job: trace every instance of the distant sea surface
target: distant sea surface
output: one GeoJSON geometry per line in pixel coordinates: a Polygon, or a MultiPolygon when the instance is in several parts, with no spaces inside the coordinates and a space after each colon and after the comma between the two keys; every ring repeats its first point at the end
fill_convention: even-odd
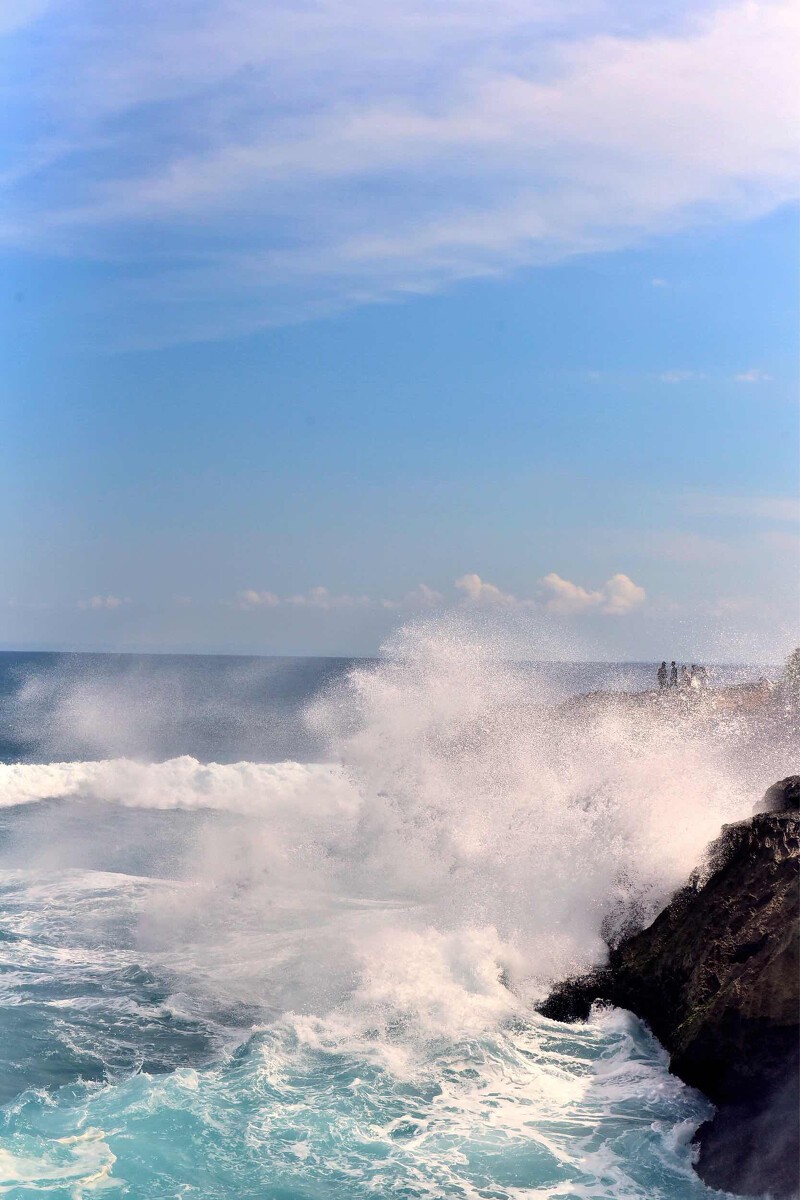
{"type": "MultiPolygon", "coordinates": [[[[562,712],[557,702],[580,692],[653,689],[656,664],[522,664],[499,661],[478,644],[411,632],[391,660],[0,653],[0,1193],[21,1200],[115,1196],[144,1200],[357,1200],[363,1198],[694,1200],[712,1196],[691,1172],[691,1134],[710,1111],[707,1102],[668,1073],[665,1053],[631,1014],[601,1010],[585,1025],[563,1026],[535,1015],[534,1004],[553,981],[602,958],[601,924],[633,898],[656,910],[685,878],[723,822],[746,814],[756,793],[792,765],[776,729],[723,720],[706,705],[669,697],[641,711],[562,712]]],[[[741,682],[765,673],[754,668],[717,667],[715,683],[741,682]]]]}

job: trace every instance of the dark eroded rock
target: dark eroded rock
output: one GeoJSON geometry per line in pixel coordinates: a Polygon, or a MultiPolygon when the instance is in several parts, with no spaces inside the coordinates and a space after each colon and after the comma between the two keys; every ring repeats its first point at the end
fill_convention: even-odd
{"type": "Polygon", "coordinates": [[[769,812],[794,811],[800,810],[800,775],[792,775],[772,785],[765,793],[762,799],[754,808],[754,813],[769,812]]]}
{"type": "Polygon", "coordinates": [[[800,815],[792,810],[760,813],[749,820],[723,828],[720,838],[709,847],[707,862],[647,929],[629,936],[610,952],[608,967],[556,987],[540,1011],[557,1020],[585,1019],[593,1001],[601,999],[632,1011],[645,1020],[671,1055],[670,1070],[703,1092],[717,1105],[717,1114],[698,1131],[698,1173],[710,1186],[747,1195],[791,1196],[800,1190],[800,959],[798,953],[798,857],[800,853],[800,815]]]}

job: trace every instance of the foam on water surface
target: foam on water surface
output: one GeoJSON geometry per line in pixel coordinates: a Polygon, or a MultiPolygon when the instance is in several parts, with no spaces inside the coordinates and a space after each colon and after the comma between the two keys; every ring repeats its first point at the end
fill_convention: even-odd
{"type": "Polygon", "coordinates": [[[541,1021],[457,1043],[441,1039],[399,1050],[395,1060],[334,1022],[294,1021],[290,1016],[251,1039],[224,1064],[205,1071],[181,1069],[159,1078],[141,1075],[113,1087],[74,1089],[69,1103],[52,1104],[39,1093],[20,1097],[5,1121],[6,1162],[19,1181],[23,1200],[57,1186],[59,1195],[89,1195],[102,1186],[135,1197],[304,1197],[335,1198],[401,1195],[429,1199],[444,1196],[514,1200],[518,1197],[650,1197],[654,1200],[695,1200],[707,1193],[690,1170],[688,1136],[709,1107],[666,1072],[664,1055],[635,1020],[620,1014],[606,1014],[585,1027],[569,1028],[541,1021]]]}
{"type": "MultiPolygon", "coordinates": [[[[716,710],[712,699],[644,698],[559,703],[495,651],[449,626],[407,629],[380,664],[357,666],[333,679],[309,709],[307,743],[325,747],[326,762],[204,762],[185,754],[155,762],[143,756],[0,764],[0,1019],[4,1034],[0,1074],[0,1195],[80,1197],[107,1191],[141,1200],[182,1196],[305,1200],[392,1196],[510,1200],[532,1196],[693,1200],[708,1194],[691,1171],[690,1136],[709,1106],[667,1073],[665,1054],[629,1015],[600,1011],[587,1026],[562,1026],[535,1016],[532,1005],[552,981],[603,957],[602,932],[631,907],[653,914],[694,867],[723,822],[745,816],[757,791],[784,773],[791,747],[773,720],[716,710]]],[[[84,678],[66,713],[108,707],[108,680],[99,703],[84,678]]]]}

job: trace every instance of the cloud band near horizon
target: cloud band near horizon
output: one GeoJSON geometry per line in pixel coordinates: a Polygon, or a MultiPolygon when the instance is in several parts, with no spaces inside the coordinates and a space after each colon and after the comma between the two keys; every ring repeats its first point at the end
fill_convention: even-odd
{"type": "Polygon", "coordinates": [[[237,593],[233,606],[243,611],[268,610],[283,607],[318,610],[353,609],[377,606],[384,609],[413,611],[450,608],[455,606],[502,610],[534,609],[559,616],[570,617],[593,611],[612,616],[623,616],[643,604],[646,599],[645,590],[623,573],[615,574],[598,590],[589,590],[552,572],[541,578],[537,596],[530,598],[520,598],[481,578],[477,573],[467,573],[454,582],[454,594],[449,597],[422,583],[400,600],[373,599],[365,595],[334,594],[322,586],[313,587],[306,592],[282,597],[271,591],[248,588],[237,593]]]}

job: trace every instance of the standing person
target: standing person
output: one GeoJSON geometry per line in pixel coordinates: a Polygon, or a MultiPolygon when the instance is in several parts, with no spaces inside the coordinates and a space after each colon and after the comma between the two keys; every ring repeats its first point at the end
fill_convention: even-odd
{"type": "Polygon", "coordinates": [[[669,682],[671,687],[677,687],[678,683],[678,669],[675,661],[671,661],[670,678],[669,682]]]}
{"type": "Polygon", "coordinates": [[[663,690],[667,685],[668,673],[666,663],[666,661],[663,661],[657,671],[657,679],[659,688],[663,690]]]}
{"type": "Polygon", "coordinates": [[[681,675],[680,679],[682,687],[689,688],[691,685],[691,676],[689,670],[685,664],[681,668],[681,675]]]}

